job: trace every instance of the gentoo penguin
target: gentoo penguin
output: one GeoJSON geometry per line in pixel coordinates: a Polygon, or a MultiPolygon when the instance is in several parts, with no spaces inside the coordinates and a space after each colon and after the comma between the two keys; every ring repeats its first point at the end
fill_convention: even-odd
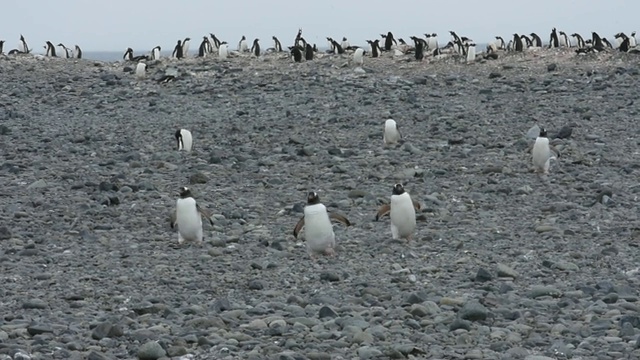
{"type": "Polygon", "coordinates": [[[182,41],[180,40],[178,40],[176,45],[174,48],[172,55],[172,57],[179,59],[182,59],[183,57],[183,50],[182,41]]]}
{"type": "Polygon", "coordinates": [[[82,52],[81,48],[77,45],[75,45],[75,58],[80,59],[82,58],[82,52]]]}
{"type": "Polygon", "coordinates": [[[416,210],[420,210],[420,204],[416,201],[412,200],[410,196],[404,189],[403,185],[398,183],[394,185],[391,196],[390,203],[381,206],[376,215],[376,221],[388,214],[390,215],[392,237],[394,240],[401,239],[411,240],[416,227],[416,210]]]}
{"type": "Polygon", "coordinates": [[[47,41],[46,44],[46,56],[57,57],[56,51],[55,50],[55,46],[49,41],[47,41]]]}
{"type": "Polygon", "coordinates": [[[629,37],[629,46],[633,48],[637,46],[636,33],[636,31],[633,31],[629,37]]]}
{"type": "Polygon", "coordinates": [[[29,48],[23,35],[21,33],[20,38],[20,42],[18,46],[18,51],[25,54],[30,52],[31,51],[29,48]]]}
{"type": "Polygon", "coordinates": [[[603,44],[607,47],[612,49],[613,47],[613,46],[607,39],[603,37],[602,40],[603,44]]]}
{"type": "Polygon", "coordinates": [[[290,46],[291,57],[294,62],[302,62],[303,56],[303,54],[301,50],[298,46],[292,46],[291,48],[290,46]]]}
{"type": "Polygon", "coordinates": [[[424,57],[424,55],[425,47],[429,47],[428,46],[425,40],[412,36],[411,38],[414,42],[414,55],[416,60],[418,61],[422,61],[424,57]]]}
{"type": "Polygon", "coordinates": [[[187,37],[182,41],[182,57],[188,58],[188,54],[190,42],[191,38],[187,37]]]}
{"type": "Polygon", "coordinates": [[[203,40],[199,46],[198,51],[198,57],[206,57],[207,53],[208,53],[210,48],[210,44],[207,36],[203,36],[203,40]]]}
{"type": "Polygon", "coordinates": [[[246,39],[247,38],[243,35],[241,39],[238,44],[238,51],[242,53],[248,51],[248,47],[246,39]]]}
{"type": "Polygon", "coordinates": [[[467,63],[471,63],[475,62],[476,58],[476,44],[474,43],[468,43],[467,46],[467,56],[466,61],[467,63]]]}
{"type": "Polygon", "coordinates": [[[523,42],[521,37],[517,34],[514,34],[513,37],[513,44],[514,50],[518,52],[522,52],[524,48],[523,42]]]}
{"type": "Polygon", "coordinates": [[[305,239],[308,252],[311,258],[315,260],[315,255],[325,254],[330,256],[335,255],[335,237],[331,220],[335,220],[347,226],[351,225],[350,221],[344,216],[339,214],[327,211],[326,207],[320,201],[318,194],[315,192],[309,192],[307,198],[307,204],[304,208],[304,215],[297,223],[293,231],[294,236],[296,239],[304,226],[305,230],[305,239]]]}
{"type": "Polygon", "coordinates": [[[203,239],[202,217],[205,217],[213,225],[210,213],[205,209],[199,206],[193,197],[189,188],[185,187],[181,187],[179,193],[179,197],[176,203],[176,209],[172,214],[170,223],[172,230],[177,224],[178,230],[178,243],[181,244],[187,241],[201,243],[203,239]]]}
{"type": "Polygon", "coordinates": [[[559,151],[549,144],[549,140],[547,136],[547,132],[545,128],[540,127],[540,131],[539,135],[536,139],[532,149],[532,159],[534,167],[536,172],[541,172],[545,174],[549,173],[550,162],[551,158],[556,159],[560,156],[559,151]]]}
{"type": "Polygon", "coordinates": [[[576,47],[577,47],[580,49],[585,47],[585,42],[583,38],[580,34],[576,33],[574,33],[571,35],[575,40],[576,47]]]}
{"type": "Polygon", "coordinates": [[[275,52],[281,52],[283,51],[281,43],[276,36],[272,36],[272,40],[274,41],[274,46],[275,52]]]}
{"type": "Polygon", "coordinates": [[[175,136],[177,143],[177,147],[178,151],[182,151],[191,152],[192,148],[193,138],[192,140],[192,135],[190,131],[185,129],[180,129],[175,132],[175,136]]]}
{"type": "Polygon", "coordinates": [[[385,51],[390,51],[393,46],[396,45],[397,45],[397,41],[394,38],[393,34],[390,32],[388,32],[387,35],[385,35],[381,34],[381,37],[385,39],[385,43],[384,48],[385,51]]]}
{"type": "Polygon", "coordinates": [[[367,40],[367,43],[369,43],[371,48],[371,57],[375,58],[379,57],[381,50],[380,46],[379,45],[379,41],[377,38],[375,41],[367,40]]]}
{"type": "Polygon", "coordinates": [[[535,33],[531,33],[530,36],[531,36],[532,44],[533,47],[542,47],[542,41],[540,37],[535,33]]]}
{"type": "Polygon", "coordinates": [[[437,33],[432,33],[430,37],[429,36],[427,40],[428,42],[428,49],[430,50],[434,50],[438,48],[438,44],[437,33]]]}
{"type": "Polygon", "coordinates": [[[349,42],[346,37],[343,37],[341,44],[340,44],[343,49],[346,50],[350,48],[351,46],[349,42]]]}
{"type": "Polygon", "coordinates": [[[595,32],[592,32],[592,45],[595,50],[600,51],[604,51],[605,47],[600,36],[595,32]]]}
{"type": "Polygon", "coordinates": [[[147,64],[141,61],[137,64],[135,71],[135,75],[137,80],[141,80],[145,78],[146,74],[146,70],[147,64]]]}
{"type": "Polygon", "coordinates": [[[68,48],[61,43],[60,42],[57,46],[61,47],[65,54],[65,58],[69,58],[73,57],[71,51],[72,50],[68,48]]]}
{"type": "Polygon", "coordinates": [[[383,144],[388,145],[397,143],[402,137],[397,125],[396,121],[392,119],[389,119],[385,121],[383,137],[383,144]]]}
{"type": "Polygon", "coordinates": [[[558,36],[555,26],[552,30],[550,35],[549,48],[558,48],[560,45],[558,36]]]}
{"type": "Polygon", "coordinates": [[[154,60],[159,60],[161,55],[161,46],[157,46],[153,48],[151,52],[151,59],[154,60]]]}
{"type": "Polygon", "coordinates": [[[228,55],[228,44],[224,41],[220,43],[218,49],[218,57],[223,60],[227,59],[228,55]]]}
{"type": "Polygon", "coordinates": [[[355,64],[359,65],[363,65],[364,54],[364,50],[361,48],[357,48],[359,49],[356,49],[353,55],[353,60],[355,64]]]}
{"type": "Polygon", "coordinates": [[[215,34],[210,33],[211,39],[212,52],[217,52],[221,43],[221,42],[215,35],[215,34]]]}
{"type": "Polygon", "coordinates": [[[560,31],[559,33],[560,37],[559,38],[560,46],[565,47],[571,47],[571,44],[569,39],[567,35],[564,31],[560,31]]]}
{"type": "Polygon", "coordinates": [[[255,39],[254,40],[252,46],[250,50],[253,55],[257,57],[261,56],[260,55],[260,51],[259,39],[257,38],[255,39]]]}
{"type": "Polygon", "coordinates": [[[314,56],[314,46],[313,48],[310,44],[306,43],[305,54],[305,59],[306,61],[310,61],[313,60],[314,56]]]}
{"type": "Polygon", "coordinates": [[[5,41],[6,40],[0,40],[0,55],[4,54],[3,53],[3,49],[5,41]]]}

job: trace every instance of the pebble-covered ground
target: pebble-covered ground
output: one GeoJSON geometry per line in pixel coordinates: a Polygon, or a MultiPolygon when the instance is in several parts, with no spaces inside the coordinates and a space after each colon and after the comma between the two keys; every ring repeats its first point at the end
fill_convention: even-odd
{"type": "Polygon", "coordinates": [[[407,61],[386,56],[356,67],[347,57],[327,56],[305,63],[293,63],[286,57],[168,60],[149,63],[147,79],[138,81],[132,71],[136,64],[3,57],[0,66],[0,359],[528,359],[631,359],[640,357],[638,175],[638,121],[640,110],[640,56],[615,52],[577,56],[572,52],[543,49],[537,53],[501,54],[499,59],[466,64],[451,60],[407,61]],[[354,226],[336,225],[337,256],[310,260],[302,238],[296,241],[292,234],[310,190],[316,190],[327,207],[348,216],[354,226]],[[190,186],[198,202],[213,213],[214,226],[204,223],[205,243],[178,245],[178,234],[168,226],[180,186],[190,186]],[[422,206],[415,238],[411,242],[391,240],[388,217],[374,222],[378,206],[389,201],[393,185],[399,181],[422,206]],[[562,154],[547,177],[533,173],[528,150],[537,125],[547,127],[552,140],[564,125],[572,128],[571,136],[553,140],[562,154]],[[402,144],[383,148],[382,127],[388,117],[396,120],[405,137],[402,144]],[[190,129],[194,138],[193,153],[177,152],[174,134],[178,128],[190,129]],[[177,80],[162,84],[154,80],[177,70],[177,80]]]}

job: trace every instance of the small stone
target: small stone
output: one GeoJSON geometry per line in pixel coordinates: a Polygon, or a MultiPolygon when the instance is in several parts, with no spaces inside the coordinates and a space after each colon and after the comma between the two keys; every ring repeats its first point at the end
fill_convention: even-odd
{"type": "Polygon", "coordinates": [[[96,340],[100,340],[108,336],[110,330],[111,330],[112,326],[109,322],[104,322],[99,324],[94,328],[92,332],[91,337],[96,340]]]}
{"type": "Polygon", "coordinates": [[[22,307],[25,309],[45,309],[48,307],[48,303],[43,300],[39,299],[31,299],[23,303],[22,307]]]}
{"type": "Polygon", "coordinates": [[[327,306],[324,306],[320,308],[319,313],[319,317],[320,319],[327,318],[336,318],[339,316],[338,315],[334,310],[327,306]]]}
{"type": "Polygon", "coordinates": [[[33,336],[45,333],[53,333],[53,331],[52,327],[47,325],[41,324],[32,324],[27,327],[27,332],[31,335],[33,336]]]}
{"type": "Polygon", "coordinates": [[[191,185],[192,184],[205,184],[209,181],[208,180],[207,176],[202,173],[198,172],[199,173],[192,174],[189,179],[191,185]]]}
{"type": "Polygon", "coordinates": [[[488,312],[487,308],[481,304],[476,300],[471,300],[463,305],[458,314],[461,319],[473,321],[481,321],[486,319],[488,312]]]}
{"type": "Polygon", "coordinates": [[[0,240],[6,240],[10,239],[12,235],[9,229],[5,226],[0,226],[0,240]]]}
{"type": "Polygon", "coordinates": [[[547,66],[547,70],[548,72],[552,72],[556,70],[557,70],[557,65],[556,63],[552,63],[547,66]]]}
{"type": "Polygon", "coordinates": [[[30,190],[46,188],[48,185],[44,180],[40,179],[41,180],[38,180],[29,185],[27,189],[30,190]]]}
{"type": "Polygon", "coordinates": [[[165,351],[160,344],[156,341],[149,341],[142,345],[138,350],[137,356],[141,360],[156,360],[166,355],[165,351]]]}
{"type": "Polygon", "coordinates": [[[534,286],[533,286],[529,292],[529,297],[534,299],[539,297],[546,296],[551,296],[556,298],[561,296],[562,293],[557,289],[551,286],[538,285],[534,286]]]}
{"type": "Polygon", "coordinates": [[[518,273],[515,270],[505,264],[499,263],[497,265],[497,271],[498,277],[509,277],[514,279],[518,277],[518,273]]]}
{"type": "Polygon", "coordinates": [[[482,268],[479,268],[477,272],[475,277],[475,281],[478,282],[485,282],[490,281],[492,280],[492,276],[486,269],[482,268]]]}

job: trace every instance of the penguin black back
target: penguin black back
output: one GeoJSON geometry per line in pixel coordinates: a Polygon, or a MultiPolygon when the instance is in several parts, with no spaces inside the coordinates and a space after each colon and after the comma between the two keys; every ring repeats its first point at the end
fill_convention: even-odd
{"type": "Polygon", "coordinates": [[[305,52],[305,60],[310,61],[308,60],[313,60],[314,52],[314,51],[313,47],[309,44],[307,42],[305,52]]]}
{"type": "Polygon", "coordinates": [[[174,135],[178,144],[178,147],[179,149],[181,144],[183,148],[184,146],[183,140],[182,136],[181,129],[178,129],[175,133],[174,135]]]}
{"type": "Polygon", "coordinates": [[[299,47],[295,46],[291,46],[293,47],[290,47],[291,55],[295,63],[296,62],[301,62],[302,60],[302,53],[299,47]]]}
{"type": "Polygon", "coordinates": [[[394,40],[393,34],[390,32],[389,31],[385,37],[385,51],[390,51],[392,46],[393,46],[394,40]]]}
{"type": "Polygon", "coordinates": [[[549,47],[555,47],[555,48],[559,47],[559,43],[558,36],[556,30],[556,28],[554,27],[551,32],[550,37],[550,43],[549,47]]]}
{"type": "Polygon", "coordinates": [[[398,183],[394,185],[392,193],[394,195],[402,195],[405,191],[403,185],[399,183],[398,183]]]}

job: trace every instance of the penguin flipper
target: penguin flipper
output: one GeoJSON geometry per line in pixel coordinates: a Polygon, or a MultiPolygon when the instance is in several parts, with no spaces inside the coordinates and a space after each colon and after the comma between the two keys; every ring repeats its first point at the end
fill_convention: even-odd
{"type": "Polygon", "coordinates": [[[340,214],[331,212],[328,212],[329,218],[336,221],[341,223],[345,225],[345,226],[349,226],[352,225],[350,221],[344,216],[340,214]]]}
{"type": "Polygon", "coordinates": [[[412,202],[415,210],[421,210],[421,206],[419,202],[415,200],[412,199],[412,202]]]}
{"type": "Polygon", "coordinates": [[[297,238],[300,231],[301,231],[305,224],[305,220],[304,216],[302,217],[301,217],[294,228],[293,233],[294,237],[297,238]]]}
{"type": "Polygon", "coordinates": [[[170,225],[172,229],[175,227],[177,218],[177,212],[175,211],[173,211],[170,216],[170,225]]]}
{"type": "Polygon", "coordinates": [[[212,216],[212,214],[207,210],[203,208],[198,205],[196,205],[197,210],[201,216],[207,219],[210,223],[212,225],[214,224],[211,218],[212,216]]]}
{"type": "Polygon", "coordinates": [[[375,220],[377,221],[382,217],[389,214],[391,209],[390,205],[388,204],[383,204],[379,209],[376,215],[375,220]]]}

